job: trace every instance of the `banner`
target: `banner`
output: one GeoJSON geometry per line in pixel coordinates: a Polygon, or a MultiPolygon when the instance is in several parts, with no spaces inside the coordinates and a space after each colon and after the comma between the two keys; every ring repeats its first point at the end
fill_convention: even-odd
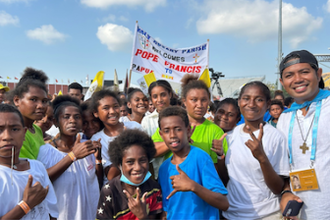
{"type": "Polygon", "coordinates": [[[163,45],[153,38],[136,23],[135,33],[133,45],[131,64],[131,70],[138,73],[145,74],[152,72],[154,72],[156,79],[163,79],[174,82],[180,83],[181,78],[188,73],[192,74],[192,73],[200,75],[208,65],[208,55],[209,45],[207,41],[206,43],[188,48],[174,49],[163,45]]]}

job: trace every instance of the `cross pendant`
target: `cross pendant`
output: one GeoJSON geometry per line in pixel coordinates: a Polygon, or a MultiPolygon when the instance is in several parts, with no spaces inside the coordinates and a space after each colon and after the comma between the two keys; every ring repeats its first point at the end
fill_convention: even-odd
{"type": "Polygon", "coordinates": [[[300,149],[302,149],[302,153],[305,154],[307,149],[308,151],[309,149],[310,148],[306,145],[305,141],[301,147],[300,145],[300,149]]]}

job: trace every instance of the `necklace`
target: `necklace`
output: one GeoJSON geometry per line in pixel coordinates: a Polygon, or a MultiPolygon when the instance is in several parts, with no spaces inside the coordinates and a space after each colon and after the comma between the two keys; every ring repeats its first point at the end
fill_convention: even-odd
{"type": "Polygon", "coordinates": [[[309,149],[309,148],[306,143],[307,137],[308,139],[308,134],[310,133],[311,127],[312,127],[315,116],[315,113],[313,117],[313,118],[307,133],[305,138],[304,139],[303,134],[298,118],[297,114],[296,117],[299,128],[300,132],[303,142],[303,145],[300,146],[300,150],[301,149],[303,154],[305,154],[307,149],[308,151],[309,149]]]}

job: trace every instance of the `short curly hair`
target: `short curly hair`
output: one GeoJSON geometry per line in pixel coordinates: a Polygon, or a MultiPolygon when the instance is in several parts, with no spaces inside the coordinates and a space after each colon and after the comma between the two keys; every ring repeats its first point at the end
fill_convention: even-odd
{"type": "Polygon", "coordinates": [[[172,116],[176,116],[180,117],[183,121],[186,127],[190,126],[189,125],[189,119],[186,110],[181,107],[177,106],[171,106],[167,108],[166,108],[159,113],[159,118],[158,123],[160,131],[161,129],[161,123],[160,123],[162,119],[168,117],[172,116]]]}
{"type": "Polygon", "coordinates": [[[122,159],[124,155],[125,150],[129,149],[132,145],[137,145],[143,148],[149,161],[153,158],[156,153],[155,145],[154,144],[152,140],[149,136],[149,135],[142,131],[138,129],[128,129],[124,131],[109,144],[108,154],[109,154],[110,159],[113,164],[114,165],[118,167],[123,164],[122,163],[122,159]]]}

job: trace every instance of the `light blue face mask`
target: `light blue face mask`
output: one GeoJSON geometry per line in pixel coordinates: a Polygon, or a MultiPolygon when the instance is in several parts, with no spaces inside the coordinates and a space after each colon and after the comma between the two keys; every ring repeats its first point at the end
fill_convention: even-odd
{"type": "MultiPolygon", "coordinates": [[[[145,177],[141,183],[137,184],[134,183],[129,180],[123,173],[122,171],[121,174],[122,172],[121,176],[120,181],[125,183],[129,185],[135,186],[139,186],[146,182],[151,176],[151,173],[148,171],[146,175],[145,176],[145,177]]],[[[120,166],[121,172],[122,170],[120,166]]]]}

